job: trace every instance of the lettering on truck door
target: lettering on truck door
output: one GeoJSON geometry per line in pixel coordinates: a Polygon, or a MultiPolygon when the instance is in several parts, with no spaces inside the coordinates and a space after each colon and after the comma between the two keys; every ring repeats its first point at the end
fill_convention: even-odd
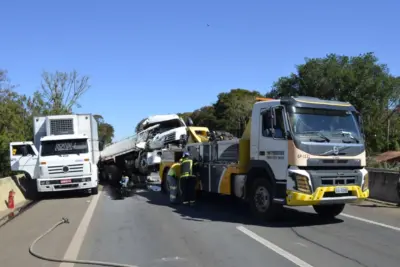
{"type": "Polygon", "coordinates": [[[283,106],[278,106],[273,108],[276,118],[276,125],[272,125],[272,115],[271,110],[269,110],[260,116],[261,134],[260,132],[259,137],[258,148],[259,154],[258,156],[259,160],[265,160],[270,166],[277,180],[281,180],[286,181],[287,176],[288,160],[288,144],[287,139],[285,136],[287,132],[287,127],[284,115],[285,110],[283,106]]]}

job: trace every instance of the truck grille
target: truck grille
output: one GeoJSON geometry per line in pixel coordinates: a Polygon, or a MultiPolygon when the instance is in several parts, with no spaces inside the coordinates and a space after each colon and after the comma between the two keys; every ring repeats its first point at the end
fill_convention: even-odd
{"type": "Polygon", "coordinates": [[[338,185],[346,185],[355,184],[356,182],[356,177],[325,177],[321,178],[321,185],[333,185],[331,186],[338,185]]]}
{"type": "Polygon", "coordinates": [[[71,174],[78,173],[82,173],[84,168],[83,164],[70,164],[72,165],[61,166],[63,165],[53,166],[48,166],[48,169],[49,175],[59,174],[68,173],[73,173],[71,174]]]}
{"type": "Polygon", "coordinates": [[[312,182],[312,186],[315,188],[322,186],[337,186],[344,185],[342,186],[349,185],[361,185],[362,179],[362,173],[358,170],[348,170],[344,169],[336,170],[335,169],[331,170],[322,169],[320,170],[308,170],[309,175],[310,174],[312,182]]]}
{"type": "Polygon", "coordinates": [[[53,135],[72,134],[74,134],[73,123],[73,119],[54,119],[50,120],[50,134],[53,135]]]}

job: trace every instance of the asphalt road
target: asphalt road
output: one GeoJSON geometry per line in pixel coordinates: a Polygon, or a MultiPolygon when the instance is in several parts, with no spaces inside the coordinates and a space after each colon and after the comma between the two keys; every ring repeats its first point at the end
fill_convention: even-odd
{"type": "MultiPolygon", "coordinates": [[[[290,267],[342,267],[365,266],[394,267],[399,266],[400,258],[400,209],[378,205],[366,201],[362,206],[347,206],[343,216],[333,222],[324,222],[316,216],[311,208],[286,209],[281,222],[259,225],[250,218],[245,206],[235,204],[228,198],[207,196],[193,207],[169,205],[167,197],[158,192],[139,190],[131,197],[117,201],[109,190],[105,190],[97,196],[93,197],[71,195],[56,199],[48,199],[40,202],[7,224],[0,228],[0,265],[8,267],[37,266],[57,266],[68,267],[74,265],[48,262],[37,259],[28,254],[28,248],[31,241],[63,217],[68,217],[71,223],[62,225],[37,245],[38,252],[50,256],[115,262],[135,265],[141,267],[192,267],[196,266],[217,267],[253,266],[290,267]]],[[[88,266],[75,264],[75,267],[88,266]]]]}

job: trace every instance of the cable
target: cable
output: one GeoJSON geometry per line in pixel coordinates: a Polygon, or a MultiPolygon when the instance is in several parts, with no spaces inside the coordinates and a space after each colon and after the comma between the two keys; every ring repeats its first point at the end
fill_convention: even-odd
{"type": "Polygon", "coordinates": [[[135,265],[123,264],[108,262],[101,261],[79,260],[65,259],[61,259],[43,256],[34,251],[34,247],[38,241],[39,241],[59,226],[65,223],[69,223],[69,220],[66,218],[62,218],[62,219],[45,232],[35,239],[31,244],[29,248],[29,250],[30,254],[40,259],[54,262],[58,262],[63,263],[61,262],[77,264],[96,265],[112,267],[139,267],[135,265]]]}

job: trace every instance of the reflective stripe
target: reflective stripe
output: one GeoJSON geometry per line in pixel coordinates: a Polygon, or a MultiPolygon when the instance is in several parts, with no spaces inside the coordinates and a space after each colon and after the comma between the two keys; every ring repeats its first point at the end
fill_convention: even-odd
{"type": "Polygon", "coordinates": [[[184,177],[191,176],[193,172],[192,173],[193,161],[190,159],[184,159],[181,163],[181,177],[184,177]]]}

